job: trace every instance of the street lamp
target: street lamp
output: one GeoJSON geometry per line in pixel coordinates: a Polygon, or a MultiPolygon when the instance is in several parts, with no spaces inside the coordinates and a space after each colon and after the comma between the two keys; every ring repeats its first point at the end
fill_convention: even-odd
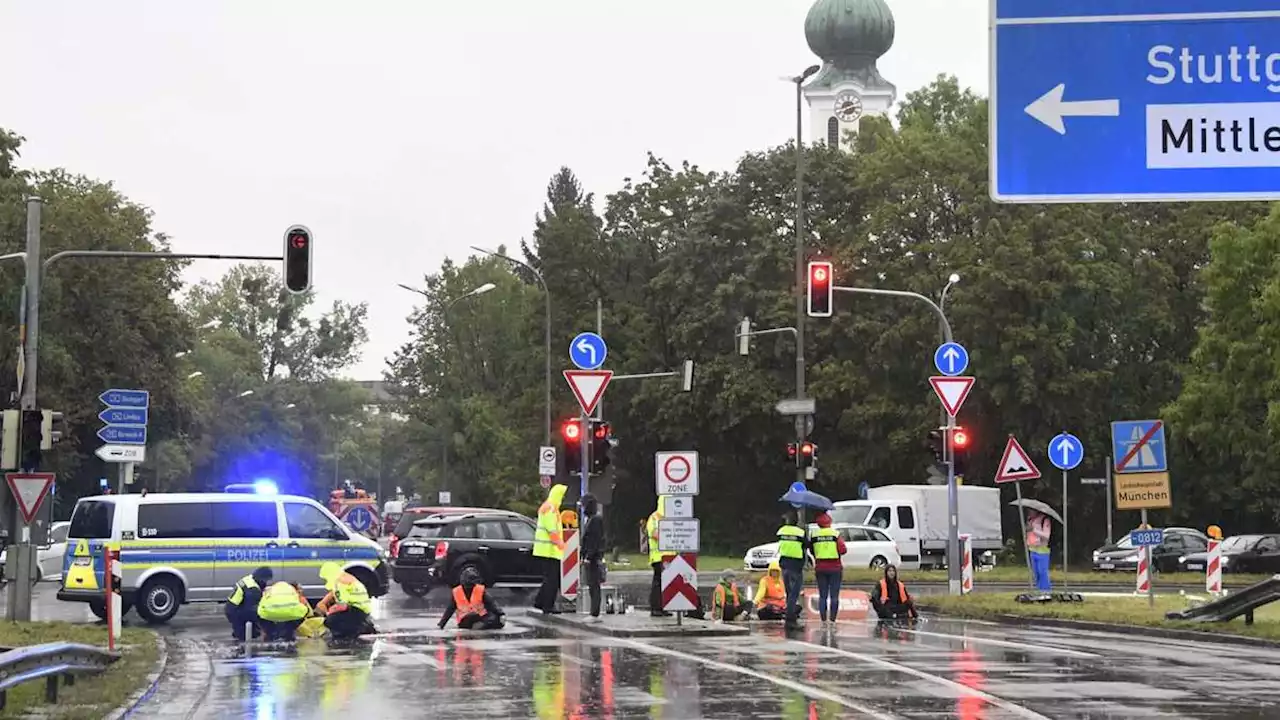
{"type": "Polygon", "coordinates": [[[254,394],[254,390],[247,390],[238,394],[236,397],[241,398],[250,396],[254,394]]]}
{"type": "MultiPolygon", "coordinates": [[[[497,288],[494,283],[486,283],[450,301],[443,310],[442,315],[447,325],[449,311],[460,301],[486,293],[497,288]]],[[[442,459],[441,474],[442,489],[448,490],[448,446],[449,442],[448,433],[442,433],[441,442],[442,459]]],[[[441,427],[447,426],[446,415],[441,413],[441,427]]]]}
{"type": "Polygon", "coordinates": [[[286,405],[285,404],[284,409],[293,409],[297,407],[296,403],[290,403],[286,405]]]}
{"type": "MultiPolygon", "coordinates": [[[[499,258],[523,267],[532,272],[542,286],[545,298],[545,392],[544,445],[551,445],[551,298],[547,284],[541,273],[535,268],[527,263],[496,251],[475,246],[471,246],[473,250],[494,257],[499,258]]],[[[796,306],[802,310],[799,294],[796,306]]]]}
{"type": "Polygon", "coordinates": [[[175,359],[180,359],[190,354],[192,352],[189,350],[185,350],[177,353],[174,356],[175,359]]]}

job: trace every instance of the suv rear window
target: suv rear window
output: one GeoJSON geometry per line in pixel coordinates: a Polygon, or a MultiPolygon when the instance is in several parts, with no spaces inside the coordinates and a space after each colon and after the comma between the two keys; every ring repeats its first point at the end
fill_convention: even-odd
{"type": "Polygon", "coordinates": [[[68,536],[77,539],[109,539],[112,534],[114,518],[114,502],[100,500],[78,501],[72,516],[68,536]]]}
{"type": "Polygon", "coordinates": [[[439,537],[442,529],[446,525],[440,524],[423,524],[419,525],[413,525],[409,533],[405,538],[416,538],[433,539],[439,537]]]}

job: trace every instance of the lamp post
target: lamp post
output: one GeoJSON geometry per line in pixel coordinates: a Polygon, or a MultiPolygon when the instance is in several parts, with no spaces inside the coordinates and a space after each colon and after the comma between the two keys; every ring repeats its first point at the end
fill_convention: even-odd
{"type": "MultiPolygon", "coordinates": [[[[796,200],[794,230],[794,292],[796,319],[796,350],[795,361],[796,397],[803,400],[806,396],[805,375],[805,300],[806,288],[805,265],[806,236],[804,210],[804,153],[802,123],[803,119],[803,83],[822,68],[813,64],[797,76],[786,78],[795,85],[795,98],[796,130],[795,143],[796,165],[796,200]]],[[[804,441],[807,434],[807,417],[797,415],[795,422],[797,446],[804,441]]],[[[795,471],[795,479],[798,483],[804,480],[804,470],[797,464],[795,471]]]]}
{"type": "Polygon", "coordinates": [[[545,400],[544,445],[551,445],[551,298],[548,286],[542,274],[535,268],[525,262],[493,250],[472,246],[472,249],[484,254],[499,258],[523,267],[532,272],[542,286],[545,298],[545,400]]]}
{"type": "MultiPolygon", "coordinates": [[[[945,314],[946,302],[949,290],[954,286],[960,282],[960,276],[953,272],[949,277],[947,283],[941,291],[939,299],[939,309],[945,319],[945,314]]],[[[947,414],[944,407],[940,411],[941,425],[946,425],[947,419],[947,414]]],[[[946,341],[946,335],[942,319],[939,323],[940,336],[946,341]]],[[[944,444],[944,458],[947,450],[944,444]]]]}

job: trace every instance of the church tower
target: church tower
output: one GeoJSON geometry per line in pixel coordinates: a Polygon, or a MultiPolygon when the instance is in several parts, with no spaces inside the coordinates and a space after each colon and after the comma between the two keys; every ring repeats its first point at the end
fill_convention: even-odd
{"type": "Polygon", "coordinates": [[[875,62],[892,47],[895,34],[895,21],[885,0],[816,0],[805,19],[805,35],[810,49],[823,60],[820,70],[802,90],[810,107],[811,143],[823,142],[849,149],[846,132],[857,132],[861,118],[867,115],[887,115],[896,98],[897,88],[880,75],[875,62]]]}

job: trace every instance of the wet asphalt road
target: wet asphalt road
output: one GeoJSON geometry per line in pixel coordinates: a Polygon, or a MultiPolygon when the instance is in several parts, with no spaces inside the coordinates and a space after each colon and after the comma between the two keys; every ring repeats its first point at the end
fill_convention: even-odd
{"type": "MultiPolygon", "coordinates": [[[[384,637],[352,649],[326,648],[322,641],[302,641],[296,650],[233,648],[218,606],[186,606],[164,632],[170,659],[157,691],[130,716],[136,718],[372,718],[403,717],[474,718],[860,718],[1280,718],[1280,650],[1052,628],[1030,629],[932,618],[913,630],[887,628],[861,621],[844,622],[831,632],[813,625],[788,637],[777,624],[759,624],[745,637],[631,640],[603,637],[550,625],[517,607],[517,598],[504,593],[511,623],[503,634],[487,637],[437,630],[439,595],[425,601],[406,598],[398,589],[380,602],[374,617],[384,637]]],[[[37,595],[36,614],[45,619],[90,620],[84,608],[55,601],[47,584],[37,595]]]]}

